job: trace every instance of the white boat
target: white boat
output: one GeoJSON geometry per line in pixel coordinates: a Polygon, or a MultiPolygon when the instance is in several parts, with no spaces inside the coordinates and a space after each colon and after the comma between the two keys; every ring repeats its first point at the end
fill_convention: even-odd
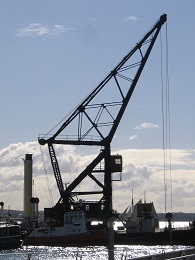
{"type": "Polygon", "coordinates": [[[91,244],[99,242],[105,241],[106,237],[106,232],[103,230],[94,230],[87,233],[85,215],[83,211],[71,211],[64,214],[64,221],[63,225],[58,225],[53,219],[49,219],[42,225],[35,227],[31,234],[24,240],[24,245],[65,245],[63,246],[70,245],[78,245],[82,243],[86,244],[90,243],[91,244]]]}

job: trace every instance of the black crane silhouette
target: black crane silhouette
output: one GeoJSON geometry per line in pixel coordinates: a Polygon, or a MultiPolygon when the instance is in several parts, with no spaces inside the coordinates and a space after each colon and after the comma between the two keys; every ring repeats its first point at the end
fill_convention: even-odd
{"type": "Polygon", "coordinates": [[[111,155],[111,150],[110,145],[127,106],[131,97],[155,42],[163,24],[166,22],[167,17],[165,13],[155,24],[121,61],[118,64],[100,83],[76,108],[70,115],[56,132],[51,136],[40,137],[38,141],[42,145],[48,144],[49,152],[54,173],[60,194],[60,198],[54,209],[60,209],[60,212],[72,209],[79,207],[86,212],[87,217],[96,218],[104,220],[113,216],[112,199],[112,172],[122,172],[122,157],[119,155],[111,155]],[[53,144],[73,145],[98,146],[102,148],[96,158],[82,171],[74,181],[65,187],[62,181],[60,170],[54,148],[53,144]],[[73,191],[86,177],[91,178],[100,188],[96,191],[73,191]],[[100,199],[94,202],[75,200],[78,195],[91,195],[93,194],[100,194],[100,199]],[[99,173],[103,173],[104,177],[102,182],[95,176],[99,173]],[[68,131],[71,125],[71,136],[68,131]],[[101,168],[97,166],[101,164],[101,168]]]}

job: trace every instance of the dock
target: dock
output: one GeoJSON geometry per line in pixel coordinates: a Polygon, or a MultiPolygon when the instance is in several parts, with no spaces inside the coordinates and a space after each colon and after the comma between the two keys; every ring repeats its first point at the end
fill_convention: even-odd
{"type": "MultiPolygon", "coordinates": [[[[195,259],[195,249],[187,249],[185,250],[175,251],[167,252],[163,252],[160,254],[151,255],[142,257],[134,258],[130,258],[133,260],[165,260],[165,259],[174,260],[184,259],[189,260],[195,259]]],[[[129,258],[125,256],[120,260],[125,260],[129,259],[129,258]]]]}

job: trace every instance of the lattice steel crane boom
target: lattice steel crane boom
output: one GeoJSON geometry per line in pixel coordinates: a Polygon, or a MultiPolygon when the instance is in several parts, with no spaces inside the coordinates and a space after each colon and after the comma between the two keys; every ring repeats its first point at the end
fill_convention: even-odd
{"type": "Polygon", "coordinates": [[[102,193],[103,197],[99,200],[99,204],[103,204],[105,211],[109,216],[112,209],[112,177],[110,145],[127,106],[141,74],[163,24],[167,21],[167,17],[164,13],[155,24],[132,49],[104,79],[100,83],[76,108],[70,115],[56,132],[51,136],[46,136],[39,138],[39,143],[42,145],[48,144],[51,161],[58,188],[60,192],[61,197],[59,201],[63,201],[67,208],[69,204],[74,202],[73,196],[74,194],[73,190],[78,186],[78,184],[88,176],[97,183],[101,190],[102,191],[78,192],[76,193],[81,195],[96,194],[102,193]],[[93,145],[103,147],[99,154],[75,180],[64,189],[60,171],[54,149],[53,144],[85,145],[89,146],[93,145]],[[93,174],[96,172],[95,167],[104,159],[104,183],[99,182],[93,174]],[[72,126],[74,123],[74,128],[71,128],[71,136],[67,133],[70,125],[72,126]],[[76,132],[72,133],[72,129],[76,132]]]}

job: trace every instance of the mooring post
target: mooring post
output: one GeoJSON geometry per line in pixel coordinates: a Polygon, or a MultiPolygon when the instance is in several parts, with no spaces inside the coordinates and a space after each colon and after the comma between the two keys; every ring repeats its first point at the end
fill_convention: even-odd
{"type": "Polygon", "coordinates": [[[108,259],[110,260],[114,260],[114,234],[113,221],[113,217],[112,194],[112,178],[111,165],[110,161],[111,157],[110,143],[108,142],[105,146],[105,175],[104,180],[105,186],[104,190],[105,202],[105,209],[107,221],[107,226],[108,252],[108,259]]]}
{"type": "Polygon", "coordinates": [[[165,216],[168,221],[168,225],[169,237],[169,242],[171,246],[173,245],[172,232],[172,220],[173,216],[172,213],[168,212],[168,214],[167,212],[165,216]]]}
{"type": "Polygon", "coordinates": [[[112,218],[108,220],[108,250],[109,260],[114,260],[114,223],[112,218]]]}

